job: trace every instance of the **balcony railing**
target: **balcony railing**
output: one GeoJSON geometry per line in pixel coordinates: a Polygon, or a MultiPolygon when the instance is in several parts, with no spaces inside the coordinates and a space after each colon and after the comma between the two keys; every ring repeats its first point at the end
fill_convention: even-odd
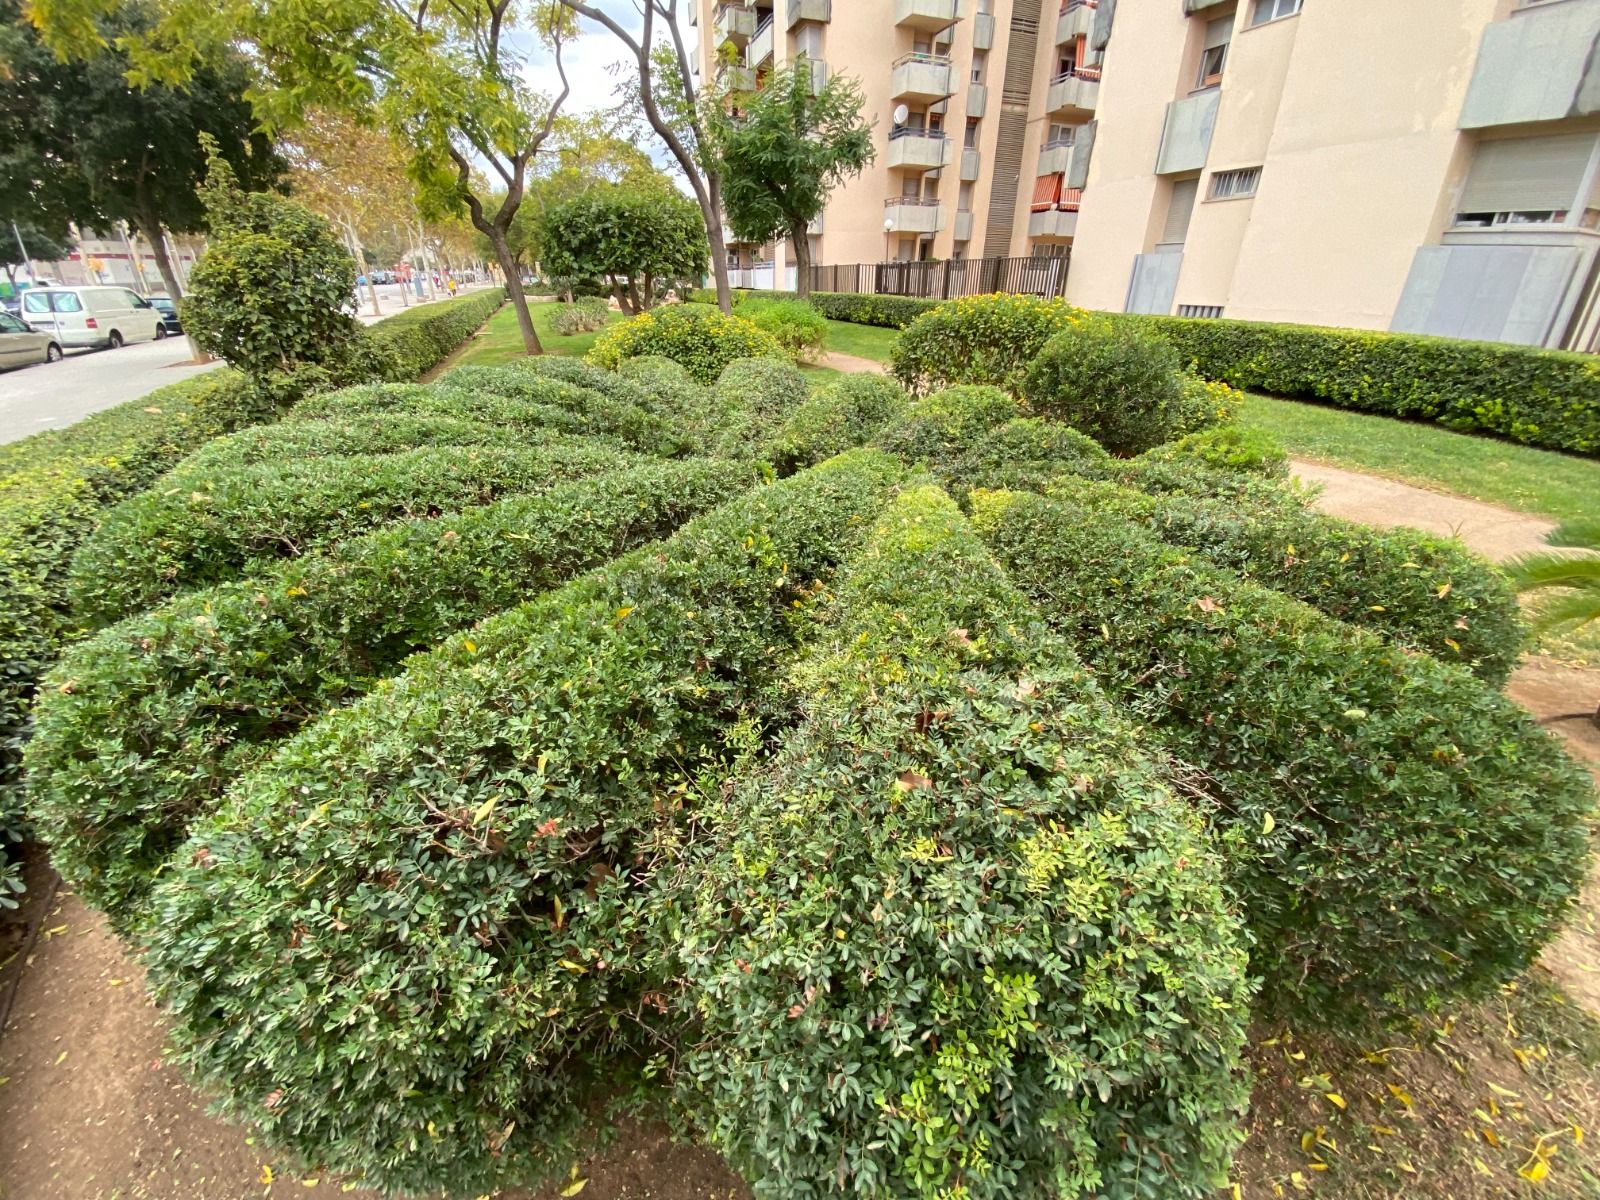
{"type": "Polygon", "coordinates": [[[950,144],[947,134],[941,130],[930,130],[907,126],[893,128],[889,135],[889,148],[887,163],[888,167],[924,170],[943,168],[950,161],[950,144]]]}
{"type": "Polygon", "coordinates": [[[1055,31],[1055,44],[1061,45],[1081,36],[1087,37],[1092,30],[1098,5],[1084,0],[1067,0],[1060,8],[1055,31]]]}
{"type": "Polygon", "coordinates": [[[933,102],[945,99],[954,94],[952,62],[950,56],[913,52],[898,59],[892,64],[891,83],[891,99],[933,102]]]}
{"type": "Polygon", "coordinates": [[[960,17],[959,0],[895,0],[895,25],[919,30],[932,31],[942,29],[956,22],[960,17]]]}
{"type": "Polygon", "coordinates": [[[899,196],[887,199],[884,206],[886,232],[919,233],[934,233],[943,228],[943,210],[939,200],[932,198],[899,196]]]}
{"type": "Polygon", "coordinates": [[[1047,95],[1046,110],[1051,113],[1073,111],[1094,112],[1102,69],[1098,67],[1082,66],[1064,72],[1052,78],[1047,95]]]}
{"type": "Polygon", "coordinates": [[[770,13],[759,24],[749,43],[747,51],[747,64],[753,67],[758,67],[774,57],[774,18],[770,13]]]}
{"type": "Polygon", "coordinates": [[[974,221],[972,212],[968,210],[958,210],[956,214],[953,236],[955,242],[965,242],[971,239],[974,221]]]}
{"type": "Polygon", "coordinates": [[[1060,173],[1064,175],[1069,168],[1076,141],[1075,137],[1058,138],[1047,141],[1041,148],[1039,167],[1039,174],[1044,175],[1060,173]]]}
{"type": "Polygon", "coordinates": [[[742,48],[755,33],[757,20],[756,10],[739,5],[726,5],[718,11],[714,24],[717,44],[731,43],[742,48]]]}

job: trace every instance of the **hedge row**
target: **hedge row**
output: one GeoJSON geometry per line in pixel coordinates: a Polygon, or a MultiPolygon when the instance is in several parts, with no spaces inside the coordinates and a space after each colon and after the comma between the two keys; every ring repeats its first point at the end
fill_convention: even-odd
{"type": "Polygon", "coordinates": [[[218,1093],[226,1110],[258,1125],[271,1143],[383,1189],[477,1194],[568,1166],[594,1089],[610,1092],[627,1083],[627,1052],[684,1017],[640,972],[658,954],[644,882],[700,768],[723,754],[728,725],[767,697],[809,596],[884,504],[903,471],[888,457],[858,452],[726,504],[672,536],[452,639],[355,704],[335,710],[283,745],[269,763],[236,781],[220,811],[203,821],[154,891],[147,960],[155,992],[169,1007],[178,1057],[218,1093]]]}
{"type": "Polygon", "coordinates": [[[1075,644],[1111,694],[1194,772],[1194,785],[1210,793],[1241,905],[1255,937],[1251,969],[1264,977],[1263,1012],[1325,1025],[1353,1024],[1367,1014],[1424,1009],[1442,997],[1482,995],[1524,969],[1554,932],[1585,878],[1589,857],[1588,816],[1596,800],[1589,781],[1523,710],[1460,668],[1399,650],[1376,637],[1158,542],[1148,532],[1063,500],[992,492],[974,501],[986,539],[1015,580],[1075,644]]]}
{"type": "MultiPolygon", "coordinates": [[[[159,389],[142,398],[96,413],[69,427],[0,446],[0,814],[21,811],[17,772],[26,729],[28,705],[37,679],[77,628],[62,593],[71,556],[107,506],[145,487],[169,467],[212,438],[278,417],[302,390],[295,383],[263,395],[230,370],[220,369],[159,389]]],[[[430,366],[466,337],[503,301],[503,292],[495,291],[417,308],[373,326],[369,331],[378,354],[395,353],[394,371],[415,368],[422,347],[436,347],[430,366]]]]}
{"type": "Polygon", "coordinates": [[[701,796],[697,836],[654,904],[669,920],[660,940],[699,1020],[677,1063],[678,1097],[760,1196],[792,1195],[800,1182],[856,1196],[997,1196],[1204,1197],[1223,1186],[1246,1090],[1237,1071],[1248,1002],[1243,942],[1223,890],[1221,866],[1192,811],[1171,794],[1071,652],[1004,577],[950,500],[935,487],[901,494],[846,566],[823,638],[792,673],[801,723],[772,760],[701,796]]]}
{"type": "Polygon", "coordinates": [[[161,608],[131,618],[68,650],[42,687],[27,757],[32,815],[68,885],[125,930],[134,926],[150,883],[195,815],[209,810],[225,787],[274,745],[325,710],[368,691],[413,652],[436,645],[457,630],[672,530],[689,517],[748,488],[754,477],[720,464],[649,464],[442,517],[393,525],[259,575],[188,594],[161,608]]]}
{"type": "Polygon", "coordinates": [[[1495,687],[1503,684],[1520,655],[1525,629],[1515,595],[1501,572],[1456,541],[1406,529],[1376,529],[1319,513],[1286,496],[1283,503],[1242,506],[1230,501],[1191,496],[1151,495],[1108,484],[1061,476],[1047,486],[1048,492],[1105,516],[1139,523],[1161,540],[1196,551],[1212,563],[1305,602],[1334,617],[1371,629],[1398,644],[1464,665],[1495,687]]]}
{"type": "MultiPolygon", "coordinates": [[[[1294,398],[1321,400],[1344,408],[1436,422],[1461,432],[1482,432],[1531,445],[1589,455],[1600,454],[1600,361],[1591,355],[1504,344],[1374,331],[1241,321],[1102,314],[1111,319],[1138,322],[1158,331],[1201,376],[1240,388],[1294,398]]],[[[817,293],[812,302],[831,319],[901,329],[942,302],[917,298],[817,293]]],[[[785,299],[793,293],[738,293],[785,299]]]]}
{"type": "Polygon", "coordinates": [[[825,387],[794,408],[780,426],[755,451],[756,458],[771,463],[780,475],[787,475],[855,447],[865,444],[877,431],[900,414],[907,398],[899,385],[881,376],[854,374],[825,387]]]}
{"type": "Polygon", "coordinates": [[[601,441],[529,434],[527,449],[494,446],[421,448],[395,454],[357,454],[242,466],[180,467],[164,478],[160,486],[129,499],[110,511],[74,559],[67,588],[74,607],[86,620],[104,625],[157,603],[174,592],[225,580],[267,560],[295,557],[389,522],[488,503],[504,495],[535,493],[559,482],[627,465],[630,455],[601,441]]]}

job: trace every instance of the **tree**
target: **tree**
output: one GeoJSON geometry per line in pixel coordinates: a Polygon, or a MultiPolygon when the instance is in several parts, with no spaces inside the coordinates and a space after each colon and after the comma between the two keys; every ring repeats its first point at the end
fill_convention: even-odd
{"type": "Polygon", "coordinates": [[[351,314],[357,266],[325,220],[295,202],[266,193],[241,191],[226,161],[215,156],[201,193],[212,233],[211,242],[191,273],[191,294],[184,310],[185,323],[202,349],[220,357],[257,381],[310,364],[347,375],[359,329],[351,314]]]}
{"type": "Polygon", "coordinates": [[[794,246],[799,297],[810,297],[809,225],[822,214],[832,189],[873,162],[872,126],[861,119],[864,98],[859,84],[848,76],[834,75],[814,95],[811,65],[803,56],[792,65],[768,77],[760,91],[728,94],[729,103],[709,106],[709,120],[721,162],[723,204],[730,227],[741,237],[762,242],[786,236],[794,246]]]}
{"type": "MultiPolygon", "coordinates": [[[[0,73],[0,109],[19,115],[27,131],[0,150],[0,160],[26,168],[8,184],[44,213],[62,214],[81,225],[107,228],[125,220],[147,239],[167,293],[177,300],[183,293],[167,249],[166,232],[192,232],[203,228],[205,214],[197,193],[208,163],[201,135],[213,137],[237,179],[250,190],[274,186],[284,165],[257,124],[245,95],[251,78],[242,56],[227,50],[192,62],[180,88],[144,78],[124,46],[150,34],[152,17],[146,6],[117,3],[88,5],[77,34],[87,53],[63,60],[22,20],[16,0],[0,0],[0,58],[10,69],[0,73]]],[[[15,211],[16,193],[4,205],[15,211]]],[[[0,133],[14,127],[0,123],[0,133]]]]}
{"type": "MultiPolygon", "coordinates": [[[[132,59],[131,81],[182,84],[212,55],[245,51],[261,73],[252,92],[259,115],[272,128],[290,128],[313,106],[367,114],[403,146],[422,216],[444,219],[465,210],[500,262],[528,354],[542,353],[507,235],[524,195],[531,165],[543,148],[569,91],[560,48],[573,32],[574,20],[555,0],[534,0],[526,16],[509,0],[330,0],[313,4],[285,4],[271,0],[147,0],[155,18],[150,29],[120,42],[132,59]],[[527,85],[518,48],[529,34],[553,47],[561,90],[553,99],[539,95],[527,85]],[[503,191],[494,205],[474,174],[478,167],[503,191]]],[[[101,44],[89,18],[106,0],[35,0],[29,12],[53,47],[66,54],[90,54],[101,44]]]]}
{"type": "MultiPolygon", "coordinates": [[[[1505,566],[1512,584],[1520,594],[1554,592],[1536,610],[1532,625],[1535,635],[1556,632],[1573,633],[1600,620],[1600,553],[1600,518],[1567,521],[1551,532],[1546,539],[1551,545],[1569,548],[1566,552],[1546,551],[1519,556],[1505,566]]],[[[1600,706],[1590,716],[1600,726],[1600,706]]]]}
{"type": "Polygon", "coordinates": [[[643,19],[642,30],[637,36],[597,4],[573,0],[559,0],[567,9],[603,26],[617,38],[633,56],[637,73],[637,94],[645,119],[674,157],[695,195],[706,231],[719,308],[731,313],[731,295],[722,225],[721,168],[710,142],[693,82],[689,57],[679,19],[679,0],[640,0],[643,19]],[[656,46],[657,17],[667,39],[661,46],[656,46]]]}
{"type": "Polygon", "coordinates": [[[697,206],[670,188],[638,189],[624,185],[604,183],[553,208],[546,216],[542,238],[545,248],[541,266],[552,275],[604,277],[623,311],[631,315],[652,307],[658,298],[658,289],[702,276],[706,272],[708,251],[697,206]]]}
{"type": "Polygon", "coordinates": [[[375,314],[379,311],[377,292],[363,246],[363,234],[374,232],[374,226],[389,229],[396,214],[409,213],[412,187],[405,173],[405,164],[394,142],[383,132],[363,124],[347,113],[326,109],[308,110],[305,120],[282,145],[290,164],[293,194],[340,229],[356,261],[365,275],[375,314]]]}

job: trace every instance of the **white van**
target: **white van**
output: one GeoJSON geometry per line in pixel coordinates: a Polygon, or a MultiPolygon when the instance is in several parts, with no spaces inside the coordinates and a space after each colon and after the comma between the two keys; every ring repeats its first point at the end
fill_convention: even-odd
{"type": "Polygon", "coordinates": [[[159,313],[143,298],[124,287],[94,286],[90,287],[45,287],[29,289],[21,297],[21,318],[33,329],[50,335],[63,347],[118,347],[126,343],[149,341],[165,336],[165,329],[159,313]]]}

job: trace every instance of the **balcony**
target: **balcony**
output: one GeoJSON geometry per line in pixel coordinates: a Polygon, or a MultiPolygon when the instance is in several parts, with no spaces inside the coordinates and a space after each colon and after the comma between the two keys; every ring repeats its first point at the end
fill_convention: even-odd
{"type": "Polygon", "coordinates": [[[1098,5],[1097,0],[1064,0],[1056,23],[1055,44],[1060,46],[1081,36],[1087,38],[1091,33],[1098,5]]]}
{"type": "Polygon", "coordinates": [[[931,131],[907,127],[900,127],[890,132],[887,165],[891,168],[926,170],[939,169],[948,164],[951,156],[951,142],[942,131],[931,131]]]}
{"type": "Polygon", "coordinates": [[[1168,104],[1155,170],[1156,174],[1170,174],[1202,169],[1205,165],[1218,110],[1220,91],[1214,89],[1168,104]]]}
{"type": "Polygon", "coordinates": [[[792,30],[796,25],[803,21],[830,22],[832,13],[832,0],[788,0],[787,11],[787,27],[792,30]]]}
{"type": "Polygon", "coordinates": [[[807,229],[808,235],[815,236],[820,236],[824,231],[824,215],[820,214],[808,224],[807,229]]]}
{"type": "Polygon", "coordinates": [[[956,22],[960,16],[959,0],[895,0],[895,24],[900,27],[923,31],[938,31],[956,22]]]}
{"type": "Polygon", "coordinates": [[[973,45],[975,50],[990,50],[994,47],[996,25],[994,15],[985,13],[978,13],[974,19],[974,28],[973,45]]]}
{"type": "Polygon", "coordinates": [[[1486,26],[1458,126],[1469,129],[1590,115],[1600,111],[1600,65],[1594,61],[1593,48],[1600,39],[1600,5],[1590,1],[1531,5],[1486,26]]]}
{"type": "Polygon", "coordinates": [[[954,94],[952,62],[949,56],[920,53],[910,53],[895,61],[892,68],[890,99],[897,101],[932,103],[945,99],[954,94]]]}
{"type": "Polygon", "coordinates": [[[1183,0],[1183,12],[1186,17],[1215,8],[1229,2],[1229,0],[1183,0]]]}
{"type": "Polygon", "coordinates": [[[1063,73],[1052,79],[1047,95],[1046,111],[1051,114],[1091,113],[1095,111],[1101,72],[1099,67],[1081,67],[1063,73]]]}
{"type": "Polygon", "coordinates": [[[1029,220],[1029,236],[1038,239],[1068,239],[1074,236],[1078,215],[1077,211],[1065,211],[1058,208],[1045,211],[1032,213],[1029,220]]]}
{"type": "Polygon", "coordinates": [[[966,104],[966,116],[979,119],[985,115],[987,100],[987,86],[980,83],[971,83],[968,88],[966,104]]]}
{"type": "Polygon", "coordinates": [[[774,53],[774,39],[775,23],[770,13],[759,26],[750,41],[747,50],[747,64],[752,67],[759,67],[772,60],[774,53]]]}
{"type": "Polygon", "coordinates": [[[906,233],[925,234],[936,233],[943,228],[943,211],[938,200],[900,196],[885,200],[885,231],[889,233],[906,233]]]}
{"type": "Polygon", "coordinates": [[[972,211],[960,210],[956,214],[953,235],[954,241],[958,243],[970,241],[972,236],[974,220],[972,211]]]}
{"type": "Polygon", "coordinates": [[[754,92],[758,83],[755,68],[729,63],[723,65],[718,69],[716,80],[719,91],[736,92],[754,92]]]}
{"type": "Polygon", "coordinates": [[[1038,171],[1038,175],[1065,174],[1070,170],[1075,144],[1074,138],[1047,142],[1041,149],[1038,171]]]}
{"type": "Polygon", "coordinates": [[[729,5],[720,9],[715,17],[714,26],[715,43],[719,46],[730,43],[742,49],[755,34],[757,21],[756,10],[739,5],[729,5]]]}
{"type": "Polygon", "coordinates": [[[979,177],[981,165],[981,152],[975,148],[964,148],[961,157],[959,178],[961,182],[974,182],[979,177]]]}
{"type": "Polygon", "coordinates": [[[826,61],[807,58],[807,62],[811,73],[810,90],[813,96],[820,94],[828,79],[828,71],[826,61]]]}

